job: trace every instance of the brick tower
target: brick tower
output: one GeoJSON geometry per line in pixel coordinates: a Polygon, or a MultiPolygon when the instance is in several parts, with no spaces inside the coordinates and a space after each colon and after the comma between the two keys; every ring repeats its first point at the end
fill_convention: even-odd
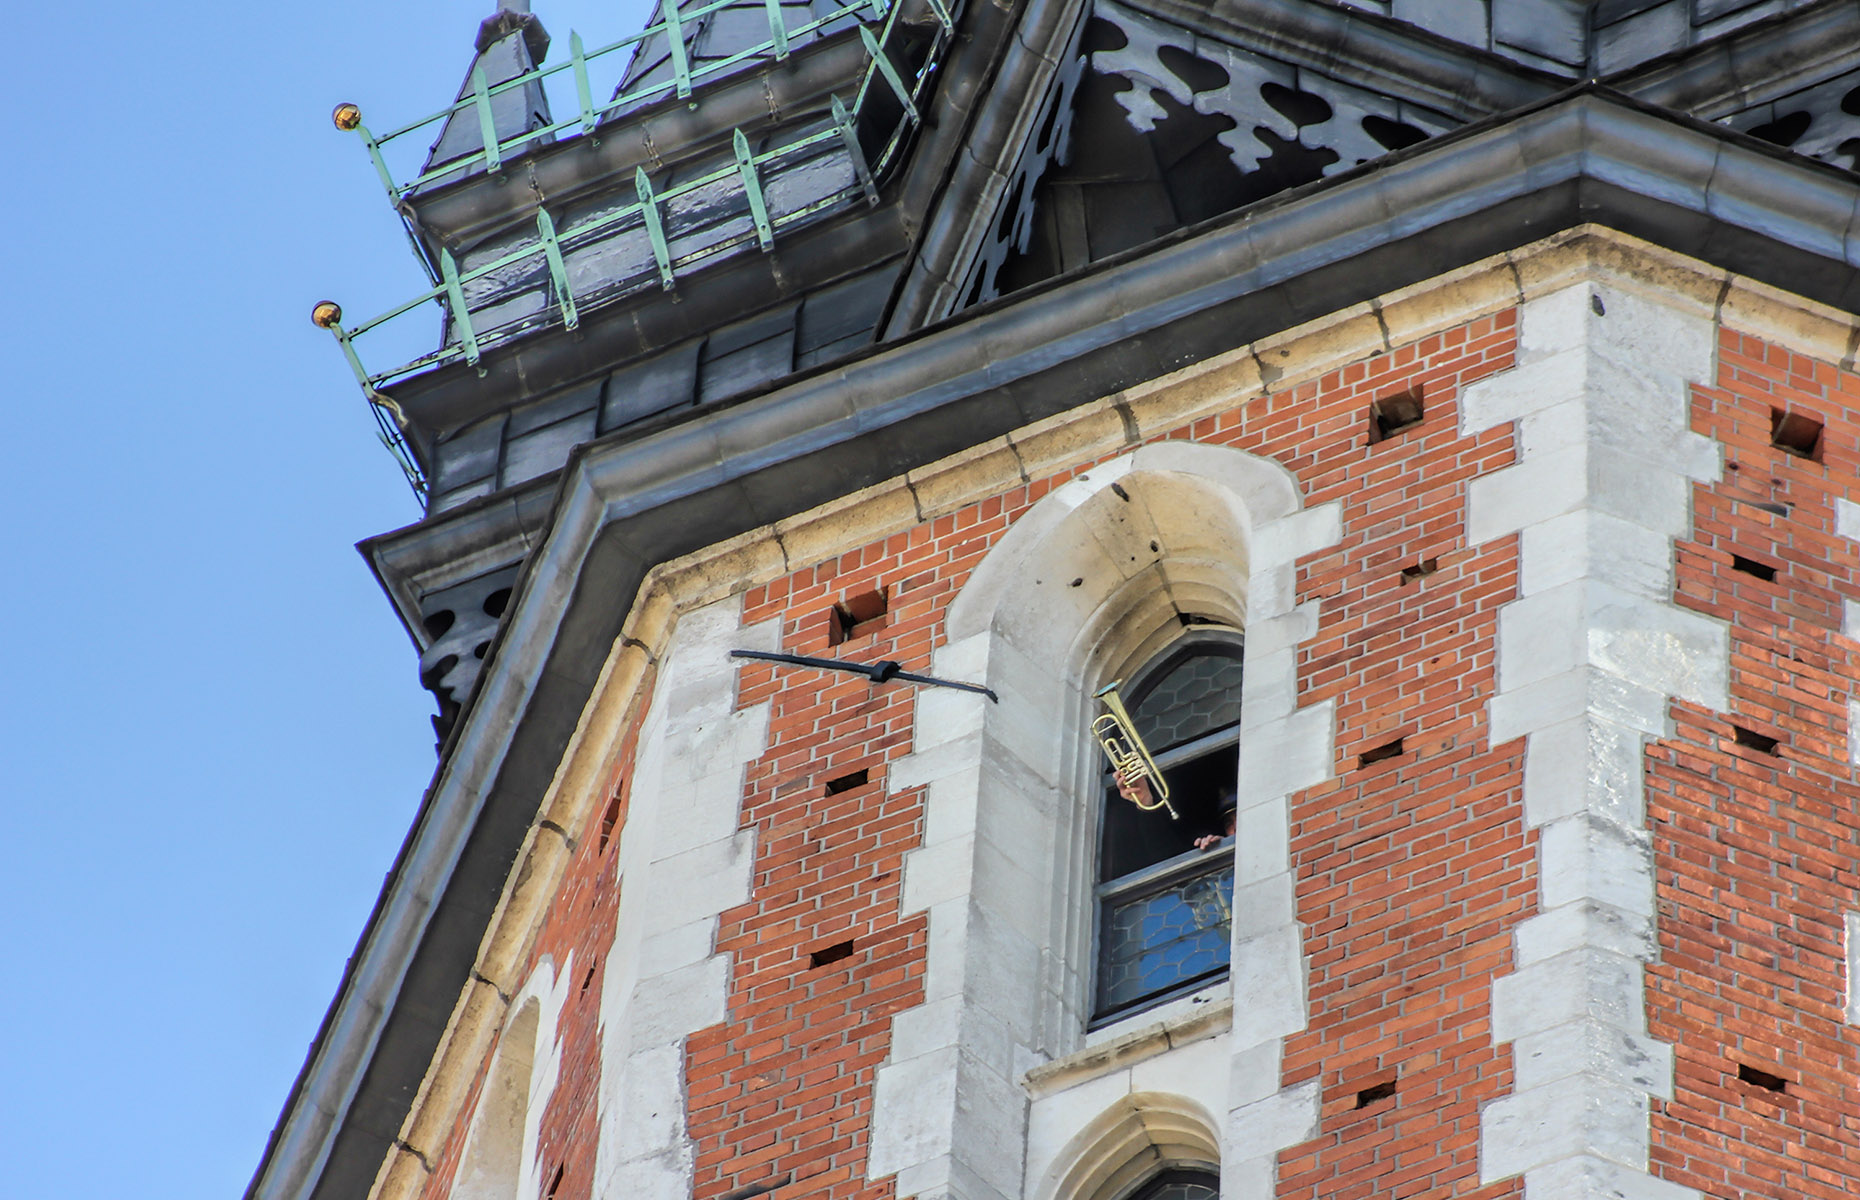
{"type": "Polygon", "coordinates": [[[1001,0],[664,0],[646,32],[603,47],[551,37],[523,4],[486,19],[457,102],[424,122],[379,135],[343,105],[430,274],[427,292],[368,322],[319,304],[427,515],[361,547],[419,646],[441,744],[433,782],[255,1176],[247,1200],[1349,1200],[1373,1197],[1840,1197],[1860,1192],[1860,276],[1860,7],[1784,0],[1001,0]],[[1120,789],[1097,739],[1113,686],[1156,778],[1120,789]],[[370,337],[433,304],[444,314],[441,345],[409,363],[375,361],[370,337]]]}

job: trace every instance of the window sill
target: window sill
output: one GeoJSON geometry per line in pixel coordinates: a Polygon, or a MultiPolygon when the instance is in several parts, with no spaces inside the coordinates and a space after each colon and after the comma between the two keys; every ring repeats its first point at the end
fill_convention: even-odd
{"type": "Polygon", "coordinates": [[[1030,1069],[1023,1078],[1023,1086],[1035,1100],[1160,1055],[1167,1051],[1226,1033],[1232,1024],[1232,1002],[1229,981],[1223,978],[1198,992],[1169,1003],[1159,1015],[1155,1009],[1096,1031],[1093,1042],[1077,1052],[1030,1069]],[[1151,1018],[1141,1024],[1136,1023],[1143,1017],[1151,1018]]]}

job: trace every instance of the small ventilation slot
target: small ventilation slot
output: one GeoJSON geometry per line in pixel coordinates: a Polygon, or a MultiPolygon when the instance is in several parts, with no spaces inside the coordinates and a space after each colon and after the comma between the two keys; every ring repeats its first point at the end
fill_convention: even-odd
{"type": "Polygon", "coordinates": [[[828,645],[837,645],[872,632],[881,627],[888,608],[887,590],[880,589],[847,599],[833,606],[828,612],[828,645]]]}
{"type": "Polygon", "coordinates": [[[1777,572],[1776,568],[1758,561],[1738,555],[1732,555],[1732,566],[1734,570],[1748,574],[1762,581],[1769,582],[1775,579],[1777,572]]]}
{"type": "Polygon", "coordinates": [[[1404,738],[1399,737],[1364,752],[1359,759],[1359,766],[1364,767],[1401,755],[1404,751],[1404,738]]]}
{"type": "Polygon", "coordinates": [[[862,769],[828,780],[825,785],[825,794],[829,796],[835,795],[867,784],[869,780],[869,769],[862,769]]]}
{"type": "Polygon", "coordinates": [[[1410,583],[1422,578],[1436,573],[1438,569],[1438,558],[1428,558],[1416,564],[1402,569],[1400,573],[1400,579],[1403,584],[1410,583]]]}
{"type": "Polygon", "coordinates": [[[1358,1091],[1355,1105],[1356,1109],[1362,1109],[1382,1101],[1393,1099],[1397,1093],[1397,1081],[1393,1077],[1389,1079],[1374,1083],[1358,1091]]]}
{"type": "Polygon", "coordinates": [[[565,1170],[565,1165],[558,1165],[545,1194],[545,1200],[554,1200],[562,1183],[565,1170]]]}
{"type": "Polygon", "coordinates": [[[602,816],[600,826],[597,853],[605,853],[611,841],[619,817],[621,800],[617,791],[602,816]]]}
{"type": "Polygon", "coordinates": [[[597,965],[590,965],[580,986],[579,994],[585,996],[589,991],[596,976],[597,965]]]}
{"type": "Polygon", "coordinates": [[[1421,424],[1424,414],[1422,395],[1419,387],[1375,400],[1370,407],[1369,443],[1376,444],[1396,436],[1421,424]]]}
{"type": "Polygon", "coordinates": [[[1778,754],[1779,739],[1739,725],[1733,725],[1735,744],[1772,756],[1778,754]]]}
{"type": "Polygon", "coordinates": [[[850,939],[845,941],[836,943],[811,952],[809,958],[811,970],[823,967],[850,957],[854,949],[854,941],[850,939]]]}
{"type": "Polygon", "coordinates": [[[1816,459],[1820,449],[1823,426],[1821,422],[1805,414],[1773,409],[1771,416],[1771,444],[1795,456],[1808,459],[1816,459]]]}
{"type": "Polygon", "coordinates": [[[1774,1093],[1786,1094],[1787,1083],[1782,1077],[1746,1064],[1738,1064],[1738,1077],[1741,1081],[1774,1093]]]}

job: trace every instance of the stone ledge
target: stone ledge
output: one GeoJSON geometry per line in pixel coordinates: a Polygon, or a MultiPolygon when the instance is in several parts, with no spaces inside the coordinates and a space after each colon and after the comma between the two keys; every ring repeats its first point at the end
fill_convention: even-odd
{"type": "Polygon", "coordinates": [[[1233,1005],[1231,999],[1221,999],[1199,1009],[1148,1024],[1116,1038],[1035,1067],[1028,1071],[1021,1082],[1032,1098],[1039,1099],[1174,1049],[1221,1035],[1231,1027],[1233,1005]]]}

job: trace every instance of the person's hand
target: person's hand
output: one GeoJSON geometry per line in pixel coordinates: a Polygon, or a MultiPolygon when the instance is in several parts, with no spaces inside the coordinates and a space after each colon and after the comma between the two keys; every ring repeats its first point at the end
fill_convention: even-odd
{"type": "Polygon", "coordinates": [[[1133,780],[1128,780],[1121,774],[1116,777],[1117,789],[1122,797],[1147,810],[1156,806],[1148,779],[1140,775],[1133,780]]]}
{"type": "Polygon", "coordinates": [[[1207,834],[1196,838],[1193,844],[1196,850],[1204,850],[1213,846],[1224,840],[1221,835],[1213,834],[1207,834]]]}

